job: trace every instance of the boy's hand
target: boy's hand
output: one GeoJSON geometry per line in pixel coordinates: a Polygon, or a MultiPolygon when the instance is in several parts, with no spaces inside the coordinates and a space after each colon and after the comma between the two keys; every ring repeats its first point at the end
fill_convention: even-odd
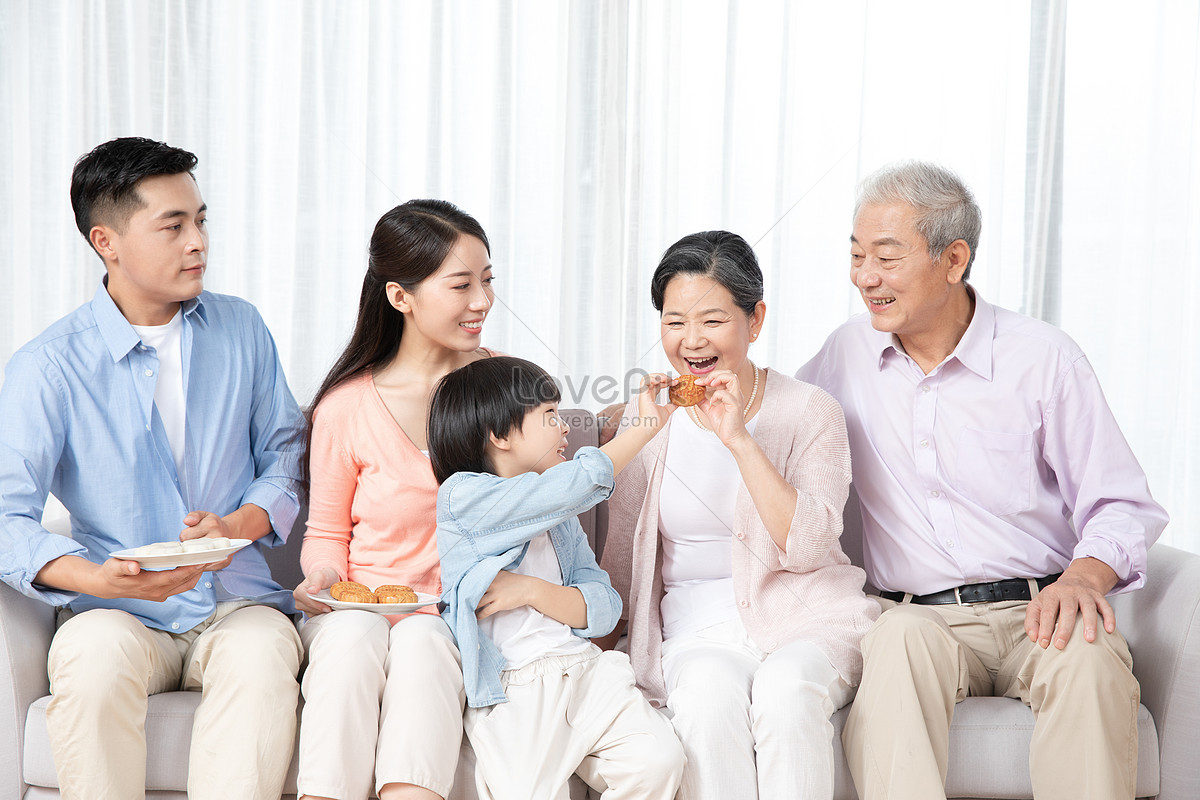
{"type": "Polygon", "coordinates": [[[484,619],[500,611],[509,610],[530,604],[529,593],[533,581],[540,580],[531,576],[521,575],[502,569],[485,592],[477,606],[477,619],[484,619]]]}
{"type": "Polygon", "coordinates": [[[671,384],[672,379],[660,372],[644,376],[638,398],[638,416],[622,433],[599,447],[612,461],[614,476],[620,473],[646,444],[656,435],[677,407],[674,403],[659,405],[655,402],[655,397],[658,392],[671,384]]]}
{"type": "Polygon", "coordinates": [[[671,414],[678,407],[673,403],[669,402],[663,405],[656,404],[656,396],[662,389],[670,386],[675,380],[662,373],[653,373],[643,377],[638,397],[638,410],[639,416],[634,425],[646,427],[646,432],[652,435],[664,425],[671,414]]]}
{"type": "Polygon", "coordinates": [[[329,606],[317,600],[312,599],[309,595],[330,587],[340,579],[337,573],[332,567],[322,567],[307,577],[292,591],[297,609],[312,616],[327,613],[332,610],[329,606]]]}

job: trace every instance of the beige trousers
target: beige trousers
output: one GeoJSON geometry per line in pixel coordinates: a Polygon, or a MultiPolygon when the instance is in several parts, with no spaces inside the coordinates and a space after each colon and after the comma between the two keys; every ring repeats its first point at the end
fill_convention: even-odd
{"type": "Polygon", "coordinates": [[[545,657],[524,667],[501,673],[508,702],[489,707],[465,711],[464,726],[477,760],[476,783],[480,800],[567,800],[569,779],[574,772],[607,800],[673,800],[679,786],[684,766],[684,750],[665,716],[650,706],[634,683],[634,675],[626,654],[614,651],[601,652],[594,645],[578,655],[545,657]]]}
{"type": "Polygon", "coordinates": [[[74,615],[64,611],[51,646],[48,664],[52,696],[47,711],[47,725],[62,796],[65,800],[141,800],[146,794],[146,715],[149,695],[181,689],[204,692],[193,723],[187,790],[191,800],[278,800],[293,753],[301,646],[293,621],[275,609],[246,602],[220,603],[212,617],[189,631],[177,635],[149,628],[124,611],[97,609],[74,615]]]}
{"type": "Polygon", "coordinates": [[[308,655],[302,686],[305,702],[301,719],[298,794],[360,800],[390,783],[416,784],[446,798],[453,782],[463,736],[462,713],[465,700],[460,655],[448,626],[438,615],[413,614],[390,626],[386,617],[366,611],[342,610],[311,617],[300,630],[308,655]]]}
{"type": "Polygon", "coordinates": [[[910,605],[879,599],[884,612],[863,641],[864,675],[843,734],[844,751],[859,794],[864,800],[932,800],[945,797],[950,725],[956,703],[968,696],[1003,696],[1018,699],[1034,710],[1035,724],[1029,760],[1033,790],[1038,800],[1128,800],[1134,796],[1138,745],[1136,719],[1140,695],[1127,643],[1119,633],[1107,634],[1101,626],[1095,643],[1087,643],[1078,624],[1065,650],[1042,649],[1029,641],[1024,631],[1025,601],[970,605],[910,605]]]}

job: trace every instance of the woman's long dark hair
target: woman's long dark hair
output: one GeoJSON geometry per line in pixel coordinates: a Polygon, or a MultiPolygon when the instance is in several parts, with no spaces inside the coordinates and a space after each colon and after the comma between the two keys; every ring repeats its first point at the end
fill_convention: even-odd
{"type": "Polygon", "coordinates": [[[482,241],[490,256],[490,246],[485,232],[476,220],[451,203],[439,200],[417,199],[401,204],[383,215],[377,223],[371,237],[367,270],[363,282],[355,328],[350,340],[321,384],[306,415],[308,419],[302,465],[301,496],[307,498],[311,475],[309,461],[311,449],[313,413],[325,396],[343,382],[389,361],[395,356],[403,333],[403,314],[388,301],[385,290],[387,282],[396,282],[408,291],[436,272],[461,236],[472,236],[482,241]]]}

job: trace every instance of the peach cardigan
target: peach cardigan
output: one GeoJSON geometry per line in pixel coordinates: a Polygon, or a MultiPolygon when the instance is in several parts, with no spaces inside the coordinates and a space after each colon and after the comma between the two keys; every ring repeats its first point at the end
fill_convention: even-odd
{"type": "Polygon", "coordinates": [[[349,379],[324,397],[314,414],[310,461],[311,481],[308,522],[301,553],[301,565],[306,575],[321,567],[332,566],[341,578],[357,581],[374,588],[383,584],[404,584],[422,592],[441,595],[441,583],[436,538],[436,499],[438,487],[427,456],[420,452],[392,417],[379,394],[369,373],[349,379]]]}
{"type": "MultiPolygon", "coordinates": [[[[878,615],[878,605],[863,595],[865,572],[851,564],[839,545],[842,517],[851,476],[847,434],[841,408],[830,394],[769,369],[754,438],[785,479],[799,491],[785,553],[776,546],[759,517],[739,474],[729,476],[738,483],[732,561],[735,599],[741,620],[756,646],[767,654],[799,638],[818,644],[847,683],[856,685],[862,673],[860,640],[878,615]]],[[[619,476],[609,504],[609,525],[602,561],[625,605],[623,616],[628,619],[629,651],[639,686],[656,707],[665,705],[666,692],[661,665],[662,554],[657,526],[664,459],[672,424],[694,424],[680,411],[619,476]]]]}

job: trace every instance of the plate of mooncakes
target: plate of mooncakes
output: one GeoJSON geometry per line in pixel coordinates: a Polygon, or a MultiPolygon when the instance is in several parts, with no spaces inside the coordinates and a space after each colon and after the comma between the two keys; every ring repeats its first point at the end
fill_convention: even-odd
{"type": "Polygon", "coordinates": [[[309,597],[323,603],[336,610],[362,610],[384,614],[397,614],[413,612],[420,608],[438,603],[440,598],[434,595],[418,592],[407,586],[397,585],[385,585],[373,590],[362,584],[350,581],[339,581],[328,589],[324,589],[315,594],[309,594],[309,597]]]}

